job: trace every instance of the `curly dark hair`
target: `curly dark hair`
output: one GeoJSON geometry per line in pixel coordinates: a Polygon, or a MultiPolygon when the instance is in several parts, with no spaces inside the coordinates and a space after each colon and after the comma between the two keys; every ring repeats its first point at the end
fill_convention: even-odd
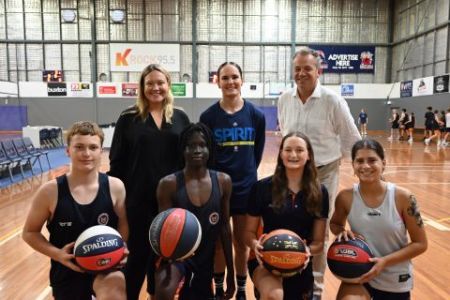
{"type": "Polygon", "coordinates": [[[315,166],[314,154],[310,140],[306,135],[300,132],[293,132],[284,136],[281,142],[279,150],[276,168],[272,181],[272,205],[275,211],[276,212],[280,212],[285,205],[288,194],[288,183],[286,175],[286,169],[281,158],[281,154],[283,150],[284,144],[287,139],[294,136],[302,139],[306,142],[309,158],[304,167],[303,175],[300,184],[300,188],[305,196],[306,204],[306,210],[311,214],[318,217],[320,216],[322,208],[322,194],[320,182],[318,176],[317,168],[315,166]]]}
{"type": "Polygon", "coordinates": [[[182,169],[185,165],[184,156],[183,154],[189,139],[191,138],[193,134],[197,132],[201,134],[204,138],[206,142],[209,153],[209,159],[208,157],[207,167],[209,168],[213,165],[215,157],[214,153],[213,136],[211,130],[204,124],[200,122],[196,123],[192,123],[185,128],[182,132],[180,136],[179,148],[180,158],[180,166],[182,169]]]}

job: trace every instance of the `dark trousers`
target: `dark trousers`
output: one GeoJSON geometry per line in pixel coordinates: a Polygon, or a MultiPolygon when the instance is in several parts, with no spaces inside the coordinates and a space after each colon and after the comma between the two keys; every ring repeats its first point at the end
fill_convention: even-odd
{"type": "Polygon", "coordinates": [[[155,292],[155,276],[154,276],[156,268],[155,264],[157,257],[151,248],[149,241],[149,228],[152,220],[148,213],[148,210],[136,209],[129,208],[127,212],[129,227],[129,237],[127,245],[130,252],[127,261],[124,272],[126,280],[127,296],[127,300],[138,300],[140,291],[146,275],[147,275],[147,292],[153,296],[155,292]]]}

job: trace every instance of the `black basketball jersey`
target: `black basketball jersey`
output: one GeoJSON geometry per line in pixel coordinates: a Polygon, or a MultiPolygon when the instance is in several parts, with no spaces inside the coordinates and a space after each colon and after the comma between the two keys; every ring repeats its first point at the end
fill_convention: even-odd
{"type": "Polygon", "coordinates": [[[194,272],[201,269],[206,270],[210,269],[212,273],[214,259],[215,243],[220,233],[221,200],[221,196],[219,184],[216,171],[209,170],[212,185],[211,194],[208,201],[203,206],[195,206],[190,200],[186,189],[184,173],[181,171],[175,173],[177,182],[177,189],[175,203],[175,207],[185,208],[194,214],[200,222],[202,230],[202,238],[199,247],[195,253],[196,254],[185,262],[191,267],[194,272]]]}
{"type": "MultiPolygon", "coordinates": [[[[113,206],[113,202],[111,198],[108,176],[99,172],[99,188],[95,198],[90,204],[82,205],[75,201],[70,191],[66,174],[57,178],[58,197],[53,219],[47,223],[47,228],[50,234],[49,239],[50,243],[59,248],[61,248],[70,242],[74,242],[83,231],[88,228],[97,225],[106,225],[116,229],[118,225],[118,217],[115,212],[113,206]]],[[[70,280],[71,276],[78,276],[82,273],[75,272],[59,263],[51,259],[50,281],[52,286],[58,283],[66,280],[70,280]]]]}

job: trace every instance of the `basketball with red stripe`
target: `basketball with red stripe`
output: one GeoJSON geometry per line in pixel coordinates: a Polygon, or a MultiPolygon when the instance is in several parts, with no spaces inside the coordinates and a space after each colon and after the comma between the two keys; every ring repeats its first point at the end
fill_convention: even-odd
{"type": "Polygon", "coordinates": [[[295,233],[289,230],[279,229],[270,232],[265,236],[261,242],[263,249],[261,251],[264,267],[273,273],[273,274],[285,277],[293,276],[304,267],[307,256],[306,246],[301,238],[295,233]]]}
{"type": "Polygon", "coordinates": [[[353,240],[345,241],[346,240],[336,241],[330,246],[327,255],[327,260],[330,271],[338,278],[343,281],[351,283],[357,283],[360,276],[368,272],[374,264],[368,260],[374,256],[369,246],[362,237],[357,237],[353,240]]]}
{"type": "Polygon", "coordinates": [[[178,260],[182,260],[192,256],[200,244],[202,233],[201,226],[196,216],[187,210],[180,208],[172,208],[158,214],[153,221],[150,227],[149,234],[150,245],[156,254],[166,259],[178,260]]]}
{"type": "Polygon", "coordinates": [[[81,268],[89,272],[96,273],[109,270],[117,265],[123,257],[124,253],[124,243],[119,232],[109,226],[101,225],[97,225],[87,229],[80,234],[75,243],[74,249],[75,261],[81,268]]]}

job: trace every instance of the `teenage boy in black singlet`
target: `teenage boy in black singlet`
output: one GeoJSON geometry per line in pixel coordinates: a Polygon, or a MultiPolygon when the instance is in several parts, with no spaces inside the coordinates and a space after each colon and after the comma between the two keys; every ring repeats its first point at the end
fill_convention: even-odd
{"type": "Polygon", "coordinates": [[[186,128],[181,135],[180,146],[180,151],[183,155],[184,168],[180,171],[165,177],[160,181],[157,190],[157,197],[160,211],[175,207],[183,208],[192,212],[198,219],[202,227],[202,240],[195,254],[191,257],[181,262],[162,261],[156,272],[156,299],[173,299],[180,282],[184,279],[184,283],[179,295],[179,299],[202,300],[214,299],[212,288],[213,271],[215,247],[217,239],[220,236],[223,247],[227,268],[227,290],[224,294],[224,299],[230,299],[235,292],[234,269],[232,256],[231,233],[229,218],[229,202],[232,186],[230,177],[225,173],[213,171],[207,167],[212,160],[213,153],[211,131],[201,123],[196,123],[186,128]]]}
{"type": "Polygon", "coordinates": [[[96,299],[126,299],[124,274],[118,269],[125,264],[125,256],[118,267],[109,272],[96,275],[85,273],[74,261],[73,249],[76,238],[86,229],[95,225],[106,225],[117,229],[126,242],[128,234],[128,227],[124,204],[125,200],[125,189],[123,183],[118,179],[98,172],[102,155],[103,131],[94,123],[81,121],[72,125],[67,134],[67,153],[71,161],[71,168],[69,173],[47,182],[41,186],[34,197],[23,231],[23,239],[35,250],[51,258],[50,283],[52,287],[53,295],[56,300],[92,300],[92,295],[96,294],[96,299]],[[50,234],[48,239],[40,232],[45,223],[50,234]]]}

